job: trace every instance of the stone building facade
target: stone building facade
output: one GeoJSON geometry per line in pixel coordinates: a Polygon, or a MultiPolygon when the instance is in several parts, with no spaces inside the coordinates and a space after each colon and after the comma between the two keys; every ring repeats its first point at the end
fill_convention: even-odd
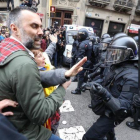
{"type": "MultiPolygon", "coordinates": [[[[95,24],[93,28],[95,30],[96,34],[100,36],[105,33],[109,33],[112,35],[116,33],[121,31],[124,32],[129,33],[128,26],[132,23],[139,25],[140,23],[140,0],[52,0],[52,7],[53,5],[55,7],[56,11],[55,13],[49,13],[50,8],[50,3],[49,3],[51,0],[40,0],[40,4],[38,7],[38,13],[42,14],[43,16],[42,20],[44,28],[45,27],[49,27],[47,26],[53,25],[54,21],[58,21],[58,25],[71,24],[90,26],[91,26],[92,21],[95,24]]],[[[0,13],[8,13],[6,10],[6,0],[0,0],[0,13]]],[[[20,5],[21,1],[22,0],[14,0],[15,2],[15,7],[20,5]]]]}
{"type": "MultiPolygon", "coordinates": [[[[68,11],[72,11],[72,17],[71,15],[72,23],[73,24],[82,25],[91,26],[91,22],[94,22],[95,24],[95,28],[97,35],[101,36],[101,35],[105,33],[109,33],[113,36],[116,32],[128,32],[128,27],[133,21],[137,23],[138,25],[140,22],[140,0],[53,0],[53,1],[52,5],[56,7],[56,13],[57,11],[57,10],[68,11]]],[[[54,19],[54,17],[53,17],[50,19],[54,19]]]]}

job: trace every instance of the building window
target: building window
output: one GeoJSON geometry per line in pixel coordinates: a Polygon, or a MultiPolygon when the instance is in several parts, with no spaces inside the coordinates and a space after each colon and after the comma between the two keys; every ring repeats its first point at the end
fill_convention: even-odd
{"type": "Polygon", "coordinates": [[[71,13],[65,13],[65,17],[63,18],[71,18],[71,13]]]}
{"type": "Polygon", "coordinates": [[[85,26],[92,27],[94,31],[94,32],[97,36],[101,37],[103,24],[103,20],[96,19],[92,18],[86,18],[85,22],[85,26]]]}
{"type": "Polygon", "coordinates": [[[72,24],[72,13],[74,12],[70,11],[58,10],[56,10],[56,13],[51,13],[52,24],[52,26],[54,22],[57,21],[58,22],[57,26],[61,26],[59,25],[63,26],[65,24],[72,24]]]}
{"type": "Polygon", "coordinates": [[[56,12],[55,15],[55,17],[61,17],[61,12],[56,12]]]}
{"type": "Polygon", "coordinates": [[[110,36],[114,36],[116,34],[120,32],[124,32],[124,30],[125,24],[113,22],[110,22],[108,30],[108,34],[110,34],[110,36]]]}

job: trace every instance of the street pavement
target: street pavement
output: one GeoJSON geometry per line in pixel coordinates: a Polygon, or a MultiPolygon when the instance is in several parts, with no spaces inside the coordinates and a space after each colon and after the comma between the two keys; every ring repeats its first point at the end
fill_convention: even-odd
{"type": "MultiPolygon", "coordinates": [[[[89,91],[82,92],[82,94],[80,95],[75,95],[71,94],[71,90],[73,90],[76,88],[77,84],[77,82],[72,82],[70,86],[68,88],[66,92],[65,100],[69,100],[73,109],[66,109],[66,105],[64,105],[65,111],[61,113],[61,117],[59,126],[56,134],[65,140],[80,140],[82,136],[90,127],[97,119],[99,117],[93,113],[91,109],[88,108],[88,104],[89,104],[91,100],[89,91]],[[74,112],[73,110],[74,108],[74,112]]],[[[134,130],[129,128],[125,125],[126,121],[131,120],[133,119],[129,118],[125,120],[125,121],[115,128],[116,136],[117,140],[140,140],[140,131],[134,130]]]]}

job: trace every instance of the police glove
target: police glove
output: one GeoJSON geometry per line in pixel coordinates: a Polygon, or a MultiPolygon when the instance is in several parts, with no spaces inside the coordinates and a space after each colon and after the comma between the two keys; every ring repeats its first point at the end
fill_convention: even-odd
{"type": "MultiPolygon", "coordinates": [[[[99,96],[103,98],[103,100],[107,101],[111,98],[111,94],[103,87],[99,84],[94,82],[92,85],[90,92],[92,94],[97,94],[95,95],[99,96]]],[[[92,95],[91,94],[91,96],[92,96],[92,95]]]]}

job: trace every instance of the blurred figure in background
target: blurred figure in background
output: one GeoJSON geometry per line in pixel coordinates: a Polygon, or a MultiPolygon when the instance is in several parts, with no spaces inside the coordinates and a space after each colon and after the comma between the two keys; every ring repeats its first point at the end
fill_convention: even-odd
{"type": "Polygon", "coordinates": [[[14,8],[14,0],[7,0],[7,9],[9,12],[10,8],[9,10],[9,5],[11,2],[12,8],[13,10],[14,8]]]}

